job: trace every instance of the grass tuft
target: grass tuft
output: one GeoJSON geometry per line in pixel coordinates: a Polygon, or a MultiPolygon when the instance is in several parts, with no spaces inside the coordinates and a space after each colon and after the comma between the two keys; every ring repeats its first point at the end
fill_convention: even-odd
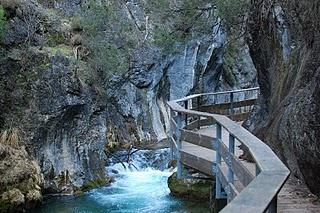
{"type": "Polygon", "coordinates": [[[19,148],[19,144],[20,138],[19,139],[18,129],[14,128],[10,128],[12,129],[5,130],[0,133],[0,143],[11,147],[15,149],[17,149],[19,148]]]}

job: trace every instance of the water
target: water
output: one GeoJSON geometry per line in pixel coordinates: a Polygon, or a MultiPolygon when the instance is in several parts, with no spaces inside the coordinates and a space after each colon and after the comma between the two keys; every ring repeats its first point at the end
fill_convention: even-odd
{"type": "Polygon", "coordinates": [[[170,196],[170,191],[167,185],[167,179],[173,172],[166,169],[168,150],[161,150],[156,152],[152,151],[140,151],[134,154],[129,163],[115,163],[120,158],[128,157],[120,153],[118,158],[111,158],[113,165],[107,168],[109,174],[115,176],[116,180],[111,186],[92,190],[89,192],[77,197],[61,197],[48,200],[37,212],[42,213],[70,213],[133,213],[137,212],[142,213],[157,212],[161,213],[174,212],[180,213],[187,212],[208,212],[208,204],[201,204],[190,202],[186,202],[170,196]]]}

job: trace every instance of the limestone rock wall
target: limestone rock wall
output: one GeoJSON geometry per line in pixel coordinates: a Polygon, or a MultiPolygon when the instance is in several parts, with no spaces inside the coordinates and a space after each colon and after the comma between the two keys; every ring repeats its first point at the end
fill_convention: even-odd
{"type": "Polygon", "coordinates": [[[0,172],[1,176],[0,181],[0,212],[22,212],[26,209],[28,209],[37,205],[42,202],[42,194],[41,190],[43,186],[43,176],[41,172],[40,168],[36,161],[33,161],[29,156],[24,147],[17,148],[13,148],[9,146],[0,143],[0,172]]]}
{"type": "Polygon", "coordinates": [[[266,1],[251,1],[251,11],[249,21],[249,29],[250,35],[248,39],[251,56],[258,72],[258,79],[261,90],[260,103],[248,124],[250,129],[271,146],[289,167],[293,174],[305,180],[313,193],[320,194],[319,181],[320,135],[319,120],[320,114],[320,101],[319,90],[320,84],[319,37],[319,2],[314,0],[308,1],[266,1]]]}
{"type": "MultiPolygon", "coordinates": [[[[0,129],[5,129],[13,126],[19,128],[23,140],[29,154],[36,159],[44,176],[44,188],[46,193],[72,193],[88,182],[105,178],[105,167],[107,157],[104,153],[106,146],[117,144],[136,144],[165,141],[168,128],[168,113],[165,105],[168,100],[179,98],[192,93],[216,91],[235,88],[245,88],[255,85],[255,71],[250,60],[244,60],[245,63],[237,63],[240,67],[234,68],[232,72],[236,83],[232,85],[225,74],[223,49],[227,36],[220,27],[216,27],[203,34],[181,43],[174,52],[165,54],[153,43],[137,48],[132,56],[130,70],[122,75],[114,75],[106,80],[88,68],[88,58],[79,59],[75,57],[75,50],[70,41],[73,35],[68,18],[52,12],[53,8],[64,11],[75,10],[81,6],[82,1],[41,1],[42,4],[30,0],[11,8],[6,8],[8,23],[6,35],[0,45],[0,129]]],[[[143,38],[147,19],[143,1],[101,1],[100,4],[114,4],[114,8],[138,31],[143,38]]],[[[241,51],[248,58],[248,51],[241,51]]],[[[154,27],[150,22],[150,31],[154,27]]],[[[236,54],[234,57],[243,57],[236,54]]]]}

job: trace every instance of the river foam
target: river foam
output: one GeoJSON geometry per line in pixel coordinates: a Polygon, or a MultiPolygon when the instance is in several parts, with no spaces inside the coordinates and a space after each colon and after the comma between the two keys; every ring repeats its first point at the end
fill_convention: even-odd
{"type": "Polygon", "coordinates": [[[207,208],[192,202],[186,202],[170,196],[170,191],[167,185],[167,180],[173,171],[166,169],[169,159],[169,149],[156,150],[158,151],[144,150],[138,151],[131,155],[128,162],[119,163],[118,160],[128,159],[126,152],[120,152],[115,156],[110,158],[110,165],[106,168],[108,173],[115,178],[115,182],[108,186],[92,190],[78,197],[65,197],[52,199],[46,202],[37,212],[50,213],[62,212],[79,213],[169,213],[174,212],[178,213],[191,212],[206,212],[207,208]]]}

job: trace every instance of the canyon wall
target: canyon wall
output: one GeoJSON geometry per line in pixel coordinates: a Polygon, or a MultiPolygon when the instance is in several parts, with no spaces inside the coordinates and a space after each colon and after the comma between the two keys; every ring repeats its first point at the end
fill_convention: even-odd
{"type": "MultiPolygon", "coordinates": [[[[88,31],[73,26],[74,14],[78,12],[85,2],[79,1],[11,1],[1,1],[5,10],[7,23],[5,36],[1,42],[0,56],[0,128],[5,129],[13,127],[18,128],[20,136],[30,155],[36,159],[44,176],[44,185],[45,193],[72,193],[88,183],[105,178],[106,153],[114,146],[130,144],[137,145],[165,141],[168,124],[168,113],[165,105],[166,101],[182,97],[188,94],[238,88],[247,88],[256,85],[256,73],[246,45],[242,43],[238,51],[231,53],[233,61],[226,64],[224,58],[224,50],[227,34],[221,26],[215,24],[214,8],[210,6],[201,12],[206,21],[206,33],[188,32],[196,35],[171,46],[175,46],[173,51],[164,50],[163,45],[152,42],[158,36],[154,22],[159,20],[157,14],[149,13],[144,1],[98,1],[98,9],[112,6],[113,11],[120,16],[119,22],[125,21],[132,33],[141,39],[134,42],[139,43],[130,56],[130,64],[125,73],[105,76],[108,71],[103,66],[89,67],[94,53],[106,53],[87,46],[81,40],[88,31]]],[[[114,42],[120,50],[124,45],[120,38],[111,41],[112,33],[99,38],[95,43],[102,46],[114,42]]],[[[99,36],[108,31],[117,30],[117,24],[102,27],[99,36]]],[[[109,69],[120,69],[121,64],[117,64],[109,69]]],[[[116,49],[111,48],[106,50],[113,53],[116,49]]],[[[167,25],[175,25],[173,21],[167,25]]]]}
{"type": "Polygon", "coordinates": [[[289,167],[293,175],[305,180],[312,192],[319,195],[320,191],[319,179],[320,145],[319,141],[320,135],[319,121],[320,117],[320,63],[319,59],[320,47],[320,35],[319,20],[320,2],[315,0],[307,1],[270,1],[266,0],[262,1],[252,0],[248,23],[249,35],[247,39],[250,49],[250,53],[258,73],[258,79],[261,91],[261,96],[254,114],[248,122],[249,129],[270,145],[289,167]]]}

